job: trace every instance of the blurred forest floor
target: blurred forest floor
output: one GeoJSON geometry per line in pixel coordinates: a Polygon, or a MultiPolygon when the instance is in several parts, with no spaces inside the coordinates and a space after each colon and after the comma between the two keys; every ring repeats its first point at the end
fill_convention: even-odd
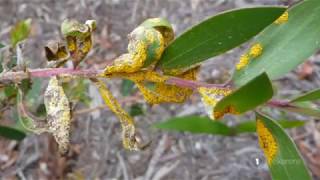
{"type": "MultiPolygon", "coordinates": [[[[135,117],[137,126],[144,136],[153,141],[151,146],[143,152],[128,152],[123,149],[120,138],[120,126],[116,117],[104,106],[96,88],[87,81],[75,82],[70,83],[67,88],[72,100],[76,103],[72,132],[71,149],[66,157],[60,157],[57,151],[56,144],[51,136],[47,134],[37,135],[30,135],[21,142],[0,139],[0,179],[95,179],[156,180],[165,179],[202,180],[213,179],[226,180],[271,179],[262,152],[259,148],[256,134],[247,134],[235,137],[226,137],[207,135],[193,135],[188,133],[170,132],[159,131],[151,128],[152,124],[175,116],[196,115],[205,115],[205,111],[196,94],[186,103],[180,105],[168,104],[153,106],[146,104],[139,93],[134,92],[131,96],[122,96],[121,91],[121,80],[113,80],[107,82],[116,96],[120,99],[123,106],[129,111],[132,106],[140,106],[143,110],[143,116],[139,112],[135,117]],[[256,158],[260,159],[260,164],[256,166],[256,158]]],[[[145,19],[151,17],[166,17],[173,25],[178,36],[189,27],[208,17],[228,9],[266,5],[289,5],[296,2],[291,0],[114,0],[0,0],[0,42],[8,42],[10,28],[19,20],[33,18],[31,37],[27,40],[22,52],[32,68],[44,67],[46,62],[43,49],[48,40],[61,39],[60,24],[65,18],[74,18],[83,22],[88,19],[95,19],[97,23],[97,30],[94,34],[94,47],[81,67],[86,68],[102,68],[116,57],[125,52],[128,41],[126,35],[145,19]]],[[[309,117],[294,115],[287,116],[278,111],[272,111],[272,116],[276,118],[287,117],[309,121],[306,126],[289,131],[302,153],[315,179],[320,179],[320,125],[318,121],[309,117]]],[[[320,57],[319,52],[293,72],[276,82],[280,96],[288,96],[320,87],[320,57]]],[[[199,76],[199,80],[214,83],[224,82],[230,75],[230,71],[247,45],[242,46],[222,56],[217,57],[204,63],[199,76]]],[[[250,114],[243,118],[228,116],[224,120],[229,126],[254,117],[250,114]]],[[[13,113],[15,106],[6,110],[0,123],[9,123],[14,121],[13,113]]],[[[37,93],[33,103],[40,103],[43,99],[37,93]]],[[[39,88],[43,95],[46,82],[39,88]]]]}

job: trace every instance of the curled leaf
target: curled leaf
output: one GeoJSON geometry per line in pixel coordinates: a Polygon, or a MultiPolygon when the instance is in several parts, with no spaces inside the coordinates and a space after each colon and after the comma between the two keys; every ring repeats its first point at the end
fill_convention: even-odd
{"type": "Polygon", "coordinates": [[[28,131],[38,134],[40,134],[48,131],[48,127],[45,121],[43,119],[42,121],[33,116],[26,110],[23,100],[23,93],[21,89],[18,89],[17,100],[18,119],[23,128],[28,131]]]}
{"type": "Polygon", "coordinates": [[[85,24],[82,24],[75,20],[70,20],[66,19],[62,24],[61,27],[61,31],[62,33],[65,37],[67,42],[67,46],[69,51],[72,58],[74,67],[76,67],[86,56],[92,47],[92,39],[91,35],[92,33],[96,28],[96,21],[94,20],[87,20],[85,24]]]}
{"type": "Polygon", "coordinates": [[[95,84],[99,90],[100,93],[105,103],[110,109],[119,119],[121,124],[122,130],[122,137],[124,149],[125,148],[129,150],[139,150],[144,147],[139,143],[141,143],[139,138],[137,137],[136,132],[134,121],[127,112],[123,110],[118,102],[114,97],[110,91],[108,89],[105,84],[97,79],[92,79],[92,80],[95,84]]]}
{"type": "Polygon", "coordinates": [[[58,42],[54,41],[50,41],[44,48],[45,50],[45,54],[48,61],[55,61],[54,63],[56,67],[58,67],[62,65],[68,60],[69,56],[69,54],[67,48],[62,44],[58,42]]]}
{"type": "Polygon", "coordinates": [[[164,39],[165,48],[174,38],[174,33],[173,29],[171,25],[166,19],[162,18],[152,18],[144,21],[140,26],[146,27],[149,28],[154,28],[159,31],[162,35],[164,39]]]}
{"type": "Polygon", "coordinates": [[[53,135],[55,139],[59,146],[59,150],[61,153],[65,153],[68,149],[69,143],[70,125],[71,121],[71,113],[69,101],[67,97],[64,92],[63,88],[59,84],[57,77],[52,77],[49,82],[48,86],[45,92],[44,98],[44,102],[47,113],[47,118],[49,129],[49,130],[53,135]]]}
{"type": "Polygon", "coordinates": [[[122,55],[115,60],[111,66],[106,67],[105,74],[119,73],[120,72],[125,73],[129,73],[136,72],[142,68],[146,68],[152,65],[155,65],[159,59],[160,59],[165,47],[165,40],[161,32],[154,28],[145,26],[139,26],[131,32],[128,36],[129,40],[128,49],[128,53],[122,55]]]}

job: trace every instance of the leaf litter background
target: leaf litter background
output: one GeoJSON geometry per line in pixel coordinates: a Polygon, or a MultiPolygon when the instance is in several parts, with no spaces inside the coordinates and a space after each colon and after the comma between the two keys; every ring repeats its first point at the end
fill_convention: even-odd
{"type": "MultiPolygon", "coordinates": [[[[81,101],[75,105],[73,128],[70,153],[65,157],[60,157],[53,138],[45,134],[39,136],[33,135],[29,136],[21,142],[0,139],[0,179],[129,179],[146,180],[173,179],[270,179],[262,152],[259,148],[257,138],[254,134],[248,134],[235,137],[226,137],[207,135],[196,135],[185,133],[160,131],[150,128],[152,124],[174,116],[195,115],[205,115],[205,110],[197,96],[193,96],[187,103],[180,105],[168,104],[152,106],[145,104],[139,93],[134,93],[130,96],[121,96],[121,80],[112,80],[107,83],[123,105],[129,111],[131,105],[138,103],[142,104],[144,115],[135,116],[139,130],[146,139],[152,140],[151,146],[143,152],[128,152],[123,149],[120,139],[120,126],[115,116],[104,106],[96,88],[85,81],[67,84],[67,88],[74,102],[81,101]],[[255,165],[258,160],[260,165],[255,165]]],[[[43,0],[0,0],[0,42],[8,42],[10,27],[20,20],[28,18],[33,18],[32,36],[25,42],[24,56],[32,68],[45,66],[43,47],[48,40],[61,38],[59,27],[64,18],[75,18],[82,21],[89,19],[96,19],[98,27],[94,37],[95,46],[85,61],[81,64],[82,68],[102,68],[111,62],[116,57],[125,51],[127,44],[127,34],[145,19],[149,17],[166,17],[173,25],[177,35],[207,17],[228,9],[261,5],[287,5],[297,3],[292,0],[179,0],[67,0],[63,1],[43,0]]],[[[289,131],[304,157],[315,179],[320,179],[320,125],[318,120],[308,117],[292,114],[287,116],[293,119],[300,119],[308,121],[305,127],[289,131]]],[[[302,65],[293,72],[280,79],[276,84],[281,96],[288,96],[320,87],[320,66],[318,53],[310,58],[302,65]]],[[[215,83],[224,82],[230,75],[230,70],[235,64],[247,45],[243,46],[203,64],[199,77],[200,80],[215,83]]],[[[15,118],[11,115],[14,108],[3,111],[2,124],[12,123],[15,118]]],[[[248,119],[253,119],[252,113],[242,118],[226,117],[224,121],[229,125],[248,119]]],[[[36,94],[30,103],[43,102],[43,97],[36,94]]],[[[283,113],[274,110],[270,111],[273,117],[283,118],[283,113]]],[[[41,89],[43,95],[46,82],[41,89]]]]}

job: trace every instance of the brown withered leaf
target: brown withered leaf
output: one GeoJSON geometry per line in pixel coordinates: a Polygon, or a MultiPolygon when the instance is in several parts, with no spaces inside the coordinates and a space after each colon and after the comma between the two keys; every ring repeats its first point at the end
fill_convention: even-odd
{"type": "Polygon", "coordinates": [[[47,114],[47,118],[49,129],[49,130],[53,135],[55,139],[59,146],[59,151],[62,153],[66,153],[68,149],[69,143],[70,128],[71,118],[70,106],[69,101],[67,97],[64,92],[63,88],[59,84],[57,77],[52,77],[49,82],[48,86],[45,92],[44,99],[44,103],[46,108],[47,114]]]}

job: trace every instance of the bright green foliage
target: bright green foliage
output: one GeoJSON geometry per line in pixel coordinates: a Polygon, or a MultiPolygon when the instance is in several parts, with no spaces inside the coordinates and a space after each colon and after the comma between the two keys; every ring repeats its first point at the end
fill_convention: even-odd
{"type": "Polygon", "coordinates": [[[19,22],[11,29],[10,34],[11,45],[14,47],[15,47],[17,43],[24,40],[29,36],[31,28],[31,19],[26,19],[28,20],[21,21],[19,22]]]}
{"type": "Polygon", "coordinates": [[[276,79],[284,75],[306,60],[320,48],[320,0],[306,0],[289,9],[288,14],[288,21],[281,24],[277,24],[275,23],[266,28],[254,41],[256,43],[260,43],[263,48],[261,55],[250,62],[247,67],[235,72],[233,76],[233,80],[237,86],[241,86],[264,71],[266,72],[271,79],[276,79]]]}
{"type": "Polygon", "coordinates": [[[193,133],[202,133],[211,134],[226,135],[230,135],[231,133],[231,129],[220,121],[213,121],[210,119],[206,117],[192,116],[189,116],[185,117],[178,117],[172,118],[164,122],[162,122],[154,124],[154,127],[162,129],[171,130],[185,131],[193,133]]]}
{"type": "MultiPolygon", "coordinates": [[[[186,132],[190,132],[196,134],[211,134],[229,136],[237,135],[243,133],[251,133],[256,132],[256,124],[255,120],[253,120],[242,122],[232,127],[229,127],[222,122],[218,121],[214,121],[207,117],[193,116],[187,116],[183,117],[179,117],[171,118],[163,122],[154,123],[154,127],[165,130],[176,130],[186,132]]],[[[282,128],[292,128],[302,126],[304,125],[304,121],[280,120],[276,122],[278,122],[282,128]]]]}
{"type": "Polygon", "coordinates": [[[294,143],[284,130],[279,126],[277,122],[261,114],[256,113],[256,117],[260,124],[260,130],[261,131],[257,130],[259,139],[260,146],[264,151],[266,158],[269,159],[268,163],[271,173],[272,179],[277,180],[306,180],[311,179],[307,169],[302,158],[297,149],[294,143]],[[272,139],[276,141],[273,142],[269,141],[272,139]],[[275,153],[272,157],[270,153],[275,153]]]}
{"type": "Polygon", "coordinates": [[[280,16],[286,9],[279,7],[259,7],[255,8],[249,8],[233,10],[219,14],[208,19],[193,27],[184,33],[167,47],[159,63],[163,69],[167,69],[184,68],[201,62],[211,57],[219,55],[229,50],[234,48],[247,41],[256,35],[280,16]]]}

